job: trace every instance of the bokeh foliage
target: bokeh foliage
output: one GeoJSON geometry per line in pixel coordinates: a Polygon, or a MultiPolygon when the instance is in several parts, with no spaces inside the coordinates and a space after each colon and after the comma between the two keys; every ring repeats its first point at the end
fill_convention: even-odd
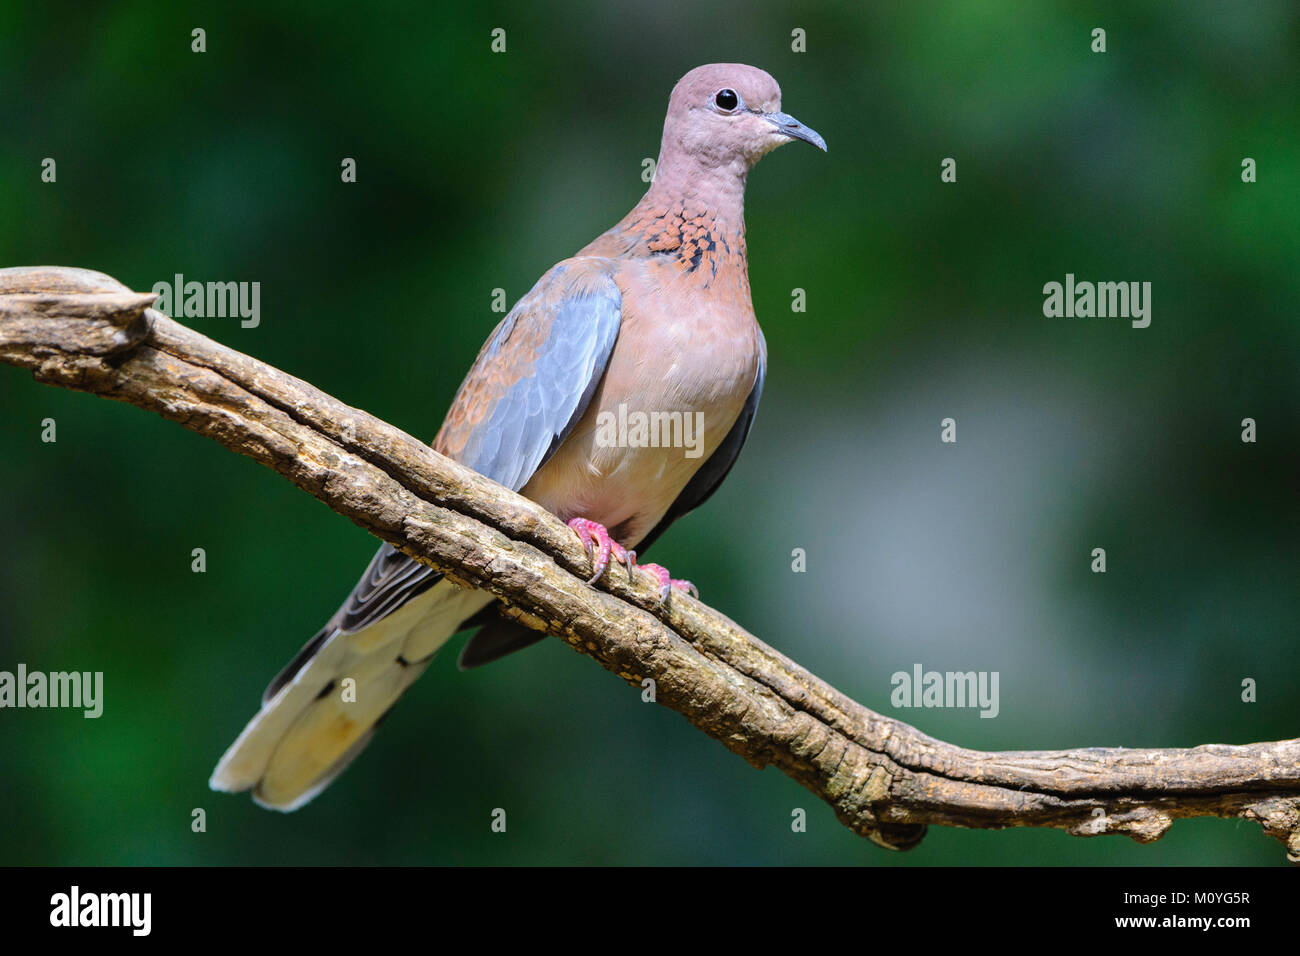
{"type": "MultiPolygon", "coordinates": [[[[724,59],[762,65],[783,83],[785,108],[826,135],[828,156],[795,144],[765,159],[750,178],[748,217],[753,293],[771,351],[767,391],[748,449],[721,493],[662,540],[653,557],[699,583],[707,600],[858,700],[967,747],[1008,749],[1247,742],[1300,735],[1300,506],[1297,495],[1300,304],[1300,23],[1294,3],[834,3],[300,4],[0,4],[0,265],[58,264],[102,269],[141,291],[171,277],[262,282],[262,326],[198,318],[191,325],[427,439],[494,321],[492,289],[517,299],[546,268],[616,221],[639,197],[671,84],[691,66],[724,59]],[[890,675],[913,665],[1000,672],[1001,714],[889,708],[890,675]],[[1065,276],[1153,282],[1153,324],[1043,317],[1041,286],[1065,276]],[[940,445],[938,422],[957,419],[959,443],[940,445]],[[339,183],[342,157],[358,159],[359,183],[339,183]],[[958,183],[939,183],[944,156],[958,159],[958,183]],[[1245,416],[1259,421],[1258,444],[1238,440],[1245,416]],[[1092,27],[1107,29],[1108,53],[1088,50],[1092,27]],[[58,160],[58,184],[38,180],[45,156],[58,160]],[[492,28],[507,29],[507,54],[489,52],[492,28]],[[193,27],[207,29],[207,54],[189,52],[193,27]],[[1096,546],[1109,554],[1105,576],[1087,570],[1096,546]],[[1239,701],[1244,677],[1259,681],[1258,703],[1239,701]],[[1240,182],[1244,156],[1258,161],[1259,182],[1240,182]],[[808,550],[808,573],[790,572],[794,547],[808,550]],[[793,28],[807,30],[808,53],[790,52],[793,28]],[[808,312],[791,312],[791,289],[807,290],[808,312]]],[[[105,715],[0,710],[0,864],[431,863],[1276,864],[1283,850],[1241,821],[1182,821],[1154,847],[1045,832],[933,831],[917,851],[890,855],[849,834],[824,806],[776,771],[759,772],[555,641],[464,676],[446,652],[393,713],[375,744],[321,800],[287,817],[205,788],[213,763],[254,710],[263,686],[351,588],[375,541],[265,469],[135,409],[32,383],[24,372],[0,367],[1,668],[104,670],[105,715]],[[508,834],[489,832],[494,807],[508,809],[508,834]],[[792,808],[809,809],[808,833],[791,833],[792,808]],[[189,572],[193,547],[207,549],[207,574],[189,572]],[[39,442],[44,417],[57,419],[57,444],[39,442]],[[207,808],[207,833],[190,832],[194,807],[207,808]]]]}

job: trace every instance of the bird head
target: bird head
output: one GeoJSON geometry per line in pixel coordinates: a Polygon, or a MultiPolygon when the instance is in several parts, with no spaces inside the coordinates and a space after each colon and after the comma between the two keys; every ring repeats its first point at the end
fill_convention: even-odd
{"type": "Polygon", "coordinates": [[[690,71],[674,86],[664,127],[664,152],[672,151],[710,168],[735,166],[742,175],[767,152],[794,140],[801,140],[826,151],[824,138],[781,109],[781,93],[778,83],[764,70],[742,64],[709,64],[690,71]]]}

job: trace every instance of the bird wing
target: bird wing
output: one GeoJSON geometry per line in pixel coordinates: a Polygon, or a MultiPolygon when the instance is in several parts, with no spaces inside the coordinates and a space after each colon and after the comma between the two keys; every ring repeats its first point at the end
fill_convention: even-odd
{"type": "MultiPolygon", "coordinates": [[[[622,299],[608,259],[587,257],[564,260],[548,271],[497,326],[464,379],[433,445],[436,450],[517,492],[556,450],[584,414],[608,363],[621,325],[622,299]]],[[[335,633],[358,634],[423,593],[442,578],[438,572],[383,543],[354,589],[334,616],[269,685],[262,700],[269,701],[335,633]]]]}
{"type": "Polygon", "coordinates": [[[464,382],[434,443],[435,449],[507,487],[519,491],[564,440],[583,415],[599,383],[617,338],[621,319],[621,294],[612,275],[613,265],[608,259],[578,258],[559,262],[516,306],[486,342],[464,382]]]}

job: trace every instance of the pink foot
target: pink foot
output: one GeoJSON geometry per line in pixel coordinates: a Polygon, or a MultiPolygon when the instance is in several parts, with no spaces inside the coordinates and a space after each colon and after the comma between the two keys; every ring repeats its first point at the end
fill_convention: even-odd
{"type": "Polygon", "coordinates": [[[680,579],[672,579],[668,570],[662,566],[654,563],[639,564],[640,569],[649,571],[657,577],[660,587],[660,600],[666,602],[669,598],[671,589],[687,592],[698,598],[699,594],[697,587],[690,580],[680,579]]]}
{"type": "MultiPolygon", "coordinates": [[[[608,566],[611,556],[620,563],[628,564],[629,552],[611,538],[606,528],[597,522],[582,518],[574,518],[566,524],[576,532],[588,555],[593,561],[593,575],[587,582],[592,585],[603,575],[608,566]]],[[[633,564],[635,563],[635,555],[631,554],[633,564]]]]}
{"type": "MultiPolygon", "coordinates": [[[[627,567],[630,575],[632,569],[638,567],[635,552],[624,548],[613,540],[604,526],[594,521],[583,518],[574,518],[566,523],[577,534],[593,564],[593,573],[588,583],[593,584],[600,579],[609,566],[611,558],[627,567]]],[[[668,570],[659,564],[649,563],[638,566],[652,573],[660,585],[660,601],[667,601],[672,589],[691,593],[698,598],[699,592],[694,584],[685,579],[672,579],[668,570]]]]}

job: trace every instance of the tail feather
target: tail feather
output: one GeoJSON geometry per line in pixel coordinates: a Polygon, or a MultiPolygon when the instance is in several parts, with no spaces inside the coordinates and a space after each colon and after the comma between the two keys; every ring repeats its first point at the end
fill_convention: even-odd
{"type": "Polygon", "coordinates": [[[379,720],[426,668],[437,650],[459,629],[461,622],[492,600],[487,593],[463,589],[442,581],[392,613],[354,634],[330,626],[314,637],[282,674],[293,676],[279,686],[220,760],[209,781],[213,789],[229,791],[253,790],[255,800],[264,806],[287,811],[299,808],[323,790],[367,745],[379,720]]]}
{"type": "Polygon", "coordinates": [[[458,661],[459,670],[465,671],[485,665],[544,639],[545,632],[533,630],[517,622],[494,616],[495,620],[490,620],[467,640],[458,661]]]}
{"type": "Polygon", "coordinates": [[[377,723],[405,691],[427,668],[427,663],[408,665],[395,660],[378,672],[357,680],[357,700],[348,703],[337,689],[319,698],[293,724],[281,740],[254,791],[255,799],[262,805],[287,811],[301,806],[337,776],[365,746],[377,723]]]}
{"type": "Polygon", "coordinates": [[[253,798],[256,803],[264,808],[288,812],[292,812],[309,802],[330,785],[351,763],[355,758],[369,743],[375,734],[377,728],[373,727],[350,746],[347,751],[338,758],[335,763],[308,788],[287,803],[275,803],[265,798],[260,785],[253,790],[253,798]]]}

